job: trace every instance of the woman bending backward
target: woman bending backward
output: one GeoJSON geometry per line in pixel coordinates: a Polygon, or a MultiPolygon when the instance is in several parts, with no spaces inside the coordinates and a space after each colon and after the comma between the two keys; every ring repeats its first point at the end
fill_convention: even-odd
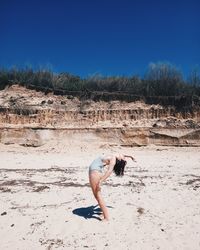
{"type": "Polygon", "coordinates": [[[130,158],[134,161],[135,161],[134,157],[126,155],[121,155],[120,153],[120,155],[101,157],[99,157],[94,160],[89,167],[89,180],[92,191],[102,211],[104,216],[103,220],[109,220],[108,210],[102,197],[101,192],[101,183],[105,181],[111,174],[114,171],[117,176],[123,176],[124,174],[124,169],[127,163],[126,158],[130,158]],[[105,173],[103,173],[103,171],[104,167],[108,167],[105,173]]]}

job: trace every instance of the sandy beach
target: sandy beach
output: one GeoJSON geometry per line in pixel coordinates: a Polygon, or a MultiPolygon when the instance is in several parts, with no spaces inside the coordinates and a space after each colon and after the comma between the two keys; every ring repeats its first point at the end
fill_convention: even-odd
{"type": "Polygon", "coordinates": [[[155,147],[155,146],[132,148],[116,146],[110,147],[106,145],[90,145],[72,146],[68,145],[44,146],[37,148],[24,147],[16,145],[6,145],[0,144],[0,228],[1,250],[12,249],[118,249],[149,249],[173,249],[196,250],[200,249],[200,214],[199,210],[200,204],[200,159],[199,148],[191,147],[155,147]],[[95,157],[99,155],[108,154],[117,152],[135,155],[136,163],[129,161],[123,178],[112,175],[102,186],[102,193],[108,207],[110,215],[110,222],[100,222],[99,215],[100,211],[90,189],[88,181],[88,166],[95,157]]]}

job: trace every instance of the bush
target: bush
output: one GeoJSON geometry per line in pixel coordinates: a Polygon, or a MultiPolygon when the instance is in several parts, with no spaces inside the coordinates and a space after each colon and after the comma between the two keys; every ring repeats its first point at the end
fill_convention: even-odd
{"type": "Polygon", "coordinates": [[[75,95],[81,97],[85,92],[88,96],[92,96],[87,93],[93,92],[116,93],[116,99],[122,94],[148,97],[146,96],[168,96],[193,95],[200,96],[200,70],[192,71],[187,82],[183,79],[181,71],[174,66],[168,63],[156,63],[158,64],[151,63],[149,66],[144,78],[137,76],[126,77],[124,76],[112,76],[106,77],[98,75],[82,79],[80,77],[66,72],[62,73],[56,74],[49,70],[33,70],[29,68],[23,69],[18,69],[14,68],[10,69],[0,69],[0,89],[4,89],[7,85],[18,84],[37,90],[41,90],[46,92],[53,91],[58,94],[69,94],[70,91],[72,95],[75,95]]]}

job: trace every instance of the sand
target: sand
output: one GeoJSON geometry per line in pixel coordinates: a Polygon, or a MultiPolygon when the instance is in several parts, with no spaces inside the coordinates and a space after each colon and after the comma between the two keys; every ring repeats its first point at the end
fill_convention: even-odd
{"type": "Polygon", "coordinates": [[[96,145],[76,147],[49,147],[45,146],[37,148],[22,147],[15,145],[0,145],[0,250],[11,249],[21,249],[103,249],[144,250],[159,249],[196,250],[200,249],[200,159],[199,148],[142,147],[138,148],[111,147],[100,145],[96,145]],[[110,221],[105,223],[99,220],[99,210],[88,183],[88,166],[96,156],[117,152],[131,154],[135,156],[137,163],[129,161],[123,179],[113,175],[102,185],[102,193],[109,208],[110,221]]]}

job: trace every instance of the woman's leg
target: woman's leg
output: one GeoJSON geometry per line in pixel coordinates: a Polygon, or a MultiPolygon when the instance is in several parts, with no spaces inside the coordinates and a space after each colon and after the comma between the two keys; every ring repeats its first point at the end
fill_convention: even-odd
{"type": "Polygon", "coordinates": [[[108,220],[108,210],[102,197],[101,192],[98,187],[101,176],[101,174],[100,173],[96,171],[92,171],[89,175],[90,186],[91,186],[94,196],[96,199],[103,213],[105,221],[106,220],[108,220]]]}
{"type": "Polygon", "coordinates": [[[96,196],[97,191],[96,193],[97,187],[101,177],[100,173],[99,173],[95,171],[91,171],[93,172],[89,173],[89,180],[90,184],[93,194],[95,197],[96,200],[97,198],[97,194],[96,196]]]}
{"type": "Polygon", "coordinates": [[[105,220],[109,220],[108,210],[101,194],[101,191],[97,191],[96,196],[98,197],[96,198],[101,209],[103,213],[104,217],[105,220]]]}

